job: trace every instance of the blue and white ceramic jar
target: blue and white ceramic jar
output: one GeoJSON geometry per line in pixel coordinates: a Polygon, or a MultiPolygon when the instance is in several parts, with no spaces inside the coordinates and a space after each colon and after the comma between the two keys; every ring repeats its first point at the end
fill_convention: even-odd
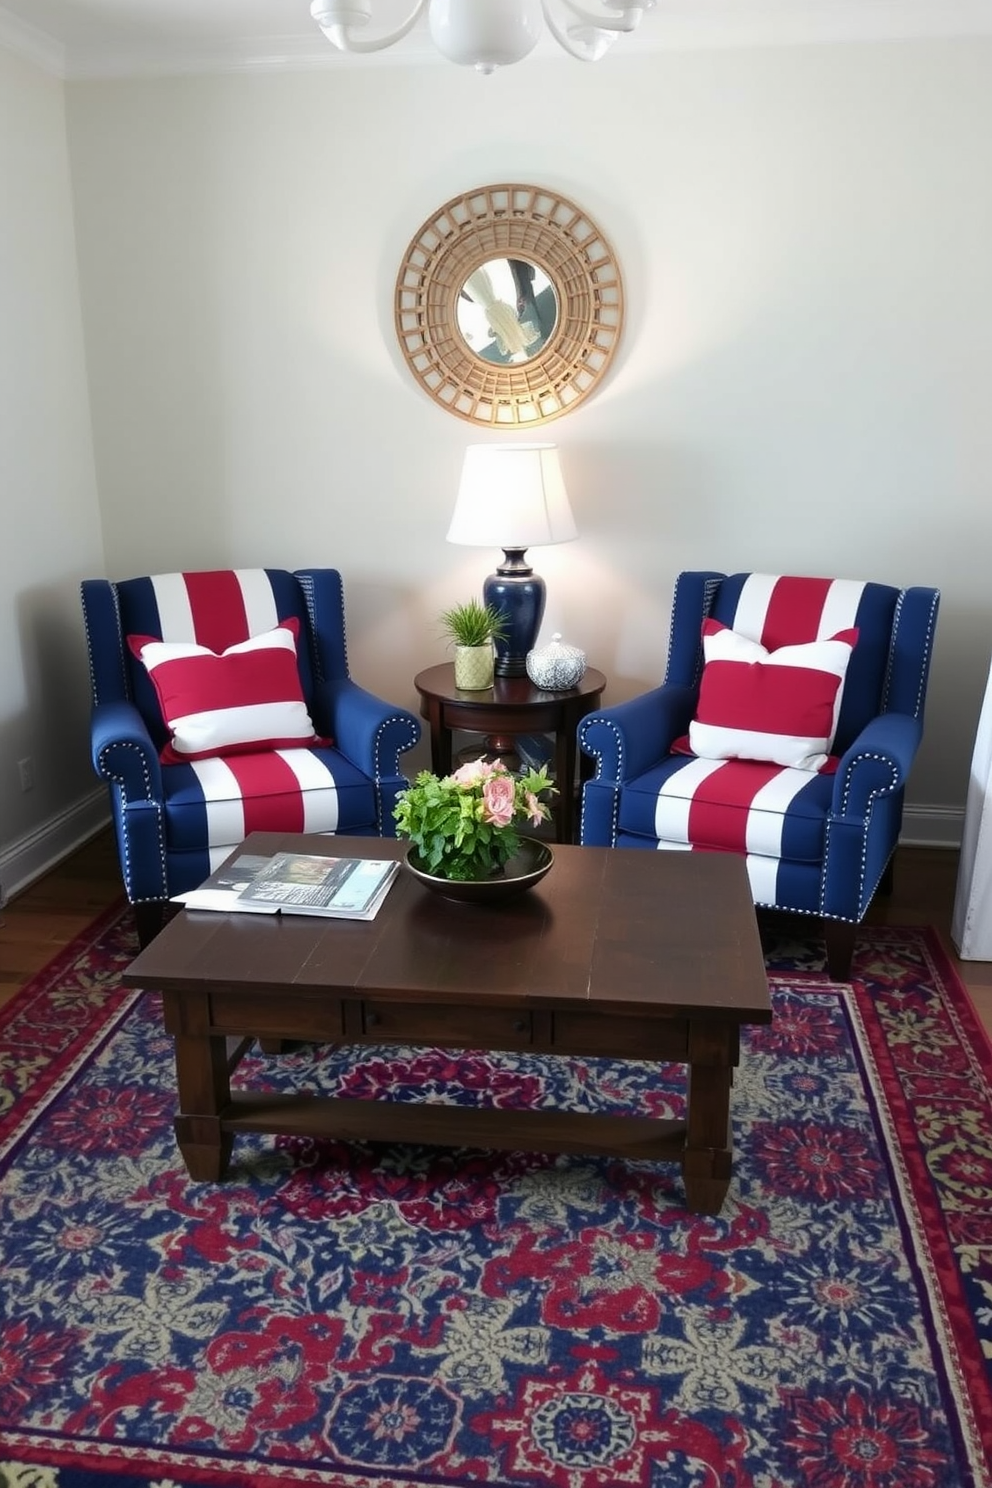
{"type": "Polygon", "coordinates": [[[549,645],[529,651],[525,663],[528,676],[535,685],[543,690],[562,691],[576,686],[584,674],[587,665],[585,653],[579,648],[563,643],[559,633],[555,633],[549,645]]]}

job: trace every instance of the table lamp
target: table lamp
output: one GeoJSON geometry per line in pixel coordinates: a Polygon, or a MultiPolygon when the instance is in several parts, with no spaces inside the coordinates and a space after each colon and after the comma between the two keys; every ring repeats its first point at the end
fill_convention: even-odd
{"type": "Polygon", "coordinates": [[[527,562],[526,548],[568,541],[578,537],[559,463],[557,446],[550,444],[500,445],[470,445],[466,449],[458,494],[446,540],[459,544],[502,547],[505,560],[483,582],[483,601],[501,611],[506,620],[506,635],[495,643],[495,673],[504,676],[524,676],[526,655],[535,645],[545,607],[546,585],[527,562]]]}

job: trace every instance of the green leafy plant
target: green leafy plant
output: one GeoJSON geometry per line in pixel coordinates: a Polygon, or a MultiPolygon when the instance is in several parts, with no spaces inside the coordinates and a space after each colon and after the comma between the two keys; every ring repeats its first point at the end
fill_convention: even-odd
{"type": "Polygon", "coordinates": [[[399,838],[408,838],[417,849],[419,867],[447,880],[477,880],[493,876],[521,847],[516,822],[526,821],[536,827],[551,815],[542,797],[556,792],[544,767],[512,775],[501,762],[482,759],[463,766],[453,774],[442,778],[424,770],[398,797],[394,814],[399,838]]]}
{"type": "Polygon", "coordinates": [[[439,617],[443,633],[450,638],[451,643],[468,647],[484,646],[496,640],[505,638],[507,627],[506,619],[502,611],[490,604],[484,604],[473,598],[443,611],[439,617]]]}

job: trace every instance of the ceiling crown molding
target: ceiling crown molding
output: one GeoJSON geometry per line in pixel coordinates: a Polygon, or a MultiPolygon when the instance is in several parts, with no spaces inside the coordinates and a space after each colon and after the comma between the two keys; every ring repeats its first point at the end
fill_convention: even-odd
{"type": "Polygon", "coordinates": [[[62,77],[66,76],[66,48],[52,36],[10,13],[0,4],[0,43],[14,53],[32,62],[46,72],[62,77]]]}
{"type": "MultiPolygon", "coordinates": [[[[113,78],[297,71],[338,68],[436,65],[451,69],[431,43],[426,21],[418,22],[408,37],[387,51],[368,56],[341,53],[328,43],[311,20],[306,0],[300,0],[300,28],[289,35],[237,33],[219,43],[215,36],[198,35],[194,24],[186,37],[174,36],[165,44],[160,34],[116,36],[110,26],[95,27],[91,38],[61,38],[20,17],[9,5],[21,3],[30,14],[26,0],[0,0],[0,44],[64,80],[108,80],[113,78]]],[[[624,48],[610,55],[610,67],[647,54],[670,51],[992,36],[992,0],[657,0],[635,36],[624,37],[624,48]]],[[[531,58],[553,58],[570,67],[578,66],[542,37],[531,58]]]]}

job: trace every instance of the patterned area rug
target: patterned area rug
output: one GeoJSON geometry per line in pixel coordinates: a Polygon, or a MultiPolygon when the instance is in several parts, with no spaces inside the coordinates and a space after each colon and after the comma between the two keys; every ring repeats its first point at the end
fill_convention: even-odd
{"type": "MultiPolygon", "coordinates": [[[[672,1165],[239,1136],[229,1177],[220,1185],[189,1183],[172,1139],[173,1071],[155,995],[121,990],[116,976],[135,952],[128,920],[108,914],[0,1014],[0,1485],[11,1488],[301,1484],[333,1488],[440,1488],[464,1484],[567,1488],[989,1488],[992,1433],[992,1056],[967,999],[931,932],[880,928],[861,944],[852,987],[830,984],[812,942],[778,940],[768,950],[775,1014],[771,1027],[748,1030],[734,1097],[736,1173],[720,1217],[689,1217],[672,1165]]],[[[237,1079],[375,1097],[681,1113],[684,1072],[677,1066],[385,1048],[295,1049],[277,1057],[249,1054],[237,1079]]]]}

